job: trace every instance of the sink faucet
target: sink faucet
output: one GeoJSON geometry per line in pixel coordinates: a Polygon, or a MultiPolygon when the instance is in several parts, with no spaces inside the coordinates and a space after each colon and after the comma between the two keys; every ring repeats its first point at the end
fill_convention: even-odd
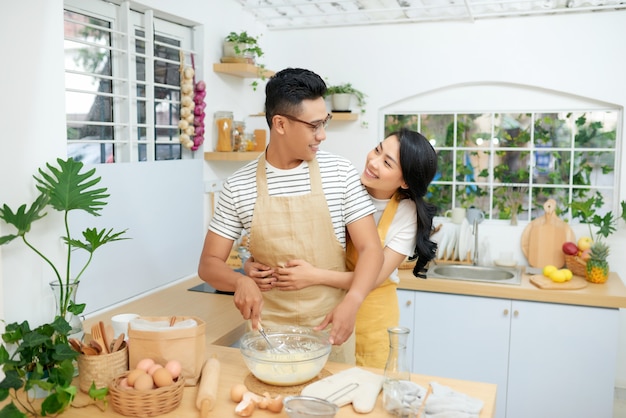
{"type": "Polygon", "coordinates": [[[477,218],[473,220],[473,225],[474,247],[474,251],[472,263],[474,266],[478,265],[479,258],[478,255],[479,244],[478,237],[478,218],[477,218]]]}

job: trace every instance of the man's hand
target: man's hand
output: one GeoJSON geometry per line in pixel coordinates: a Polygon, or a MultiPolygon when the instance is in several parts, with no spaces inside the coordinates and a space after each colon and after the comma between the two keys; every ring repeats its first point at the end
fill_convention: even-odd
{"type": "Polygon", "coordinates": [[[271,267],[255,261],[252,256],[246,260],[243,267],[245,275],[253,279],[261,291],[267,291],[272,289],[276,281],[275,272],[271,267]]]}
{"type": "Polygon", "coordinates": [[[234,301],[235,305],[239,310],[243,318],[247,320],[251,320],[253,329],[257,329],[263,305],[263,298],[260,290],[254,280],[249,277],[242,275],[237,281],[236,289],[234,293],[234,301]]]}
{"type": "Polygon", "coordinates": [[[359,301],[347,294],[343,301],[338,304],[324,319],[321,324],[315,327],[314,330],[322,330],[332,323],[329,339],[330,343],[334,345],[341,345],[349,338],[354,331],[356,319],[356,315],[362,301],[359,301]]]}

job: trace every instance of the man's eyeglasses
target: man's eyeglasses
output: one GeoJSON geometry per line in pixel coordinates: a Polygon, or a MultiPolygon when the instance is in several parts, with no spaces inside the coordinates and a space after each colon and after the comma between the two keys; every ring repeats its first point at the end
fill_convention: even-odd
{"type": "Polygon", "coordinates": [[[313,130],[314,134],[318,133],[323,126],[325,129],[332,118],[332,114],[328,114],[326,118],[320,121],[313,123],[304,121],[293,116],[280,114],[282,116],[292,121],[298,122],[304,124],[308,126],[313,130]]]}

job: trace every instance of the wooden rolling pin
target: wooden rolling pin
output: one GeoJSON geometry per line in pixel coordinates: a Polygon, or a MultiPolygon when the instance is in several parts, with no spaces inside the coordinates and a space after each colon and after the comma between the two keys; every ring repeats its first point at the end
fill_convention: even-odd
{"type": "Polygon", "coordinates": [[[214,357],[210,357],[205,363],[201,372],[201,379],[198,388],[196,400],[196,406],[200,411],[200,418],[206,418],[209,416],[209,412],[215,407],[220,371],[220,362],[214,357]]]}

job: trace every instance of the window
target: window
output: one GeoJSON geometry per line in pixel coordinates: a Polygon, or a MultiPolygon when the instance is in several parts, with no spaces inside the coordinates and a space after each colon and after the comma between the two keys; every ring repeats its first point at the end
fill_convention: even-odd
{"type": "Polygon", "coordinates": [[[68,156],[89,163],[104,163],[179,159],[191,157],[191,153],[179,143],[180,71],[181,65],[192,66],[193,28],[154,17],[152,11],[140,12],[131,10],[128,2],[117,5],[97,0],[66,0],[65,5],[65,73],[68,156]]]}
{"type": "Polygon", "coordinates": [[[617,131],[621,113],[619,109],[606,109],[574,110],[562,109],[557,111],[491,112],[461,113],[398,113],[385,115],[385,136],[403,126],[418,130],[431,141],[439,156],[439,170],[429,190],[428,200],[437,206],[440,214],[456,206],[477,207],[485,211],[489,219],[510,219],[515,216],[521,220],[529,220],[543,213],[543,203],[551,197],[557,201],[557,214],[568,213],[571,203],[584,201],[591,197],[598,198],[602,205],[598,213],[603,214],[614,209],[617,201],[617,131]]]}

